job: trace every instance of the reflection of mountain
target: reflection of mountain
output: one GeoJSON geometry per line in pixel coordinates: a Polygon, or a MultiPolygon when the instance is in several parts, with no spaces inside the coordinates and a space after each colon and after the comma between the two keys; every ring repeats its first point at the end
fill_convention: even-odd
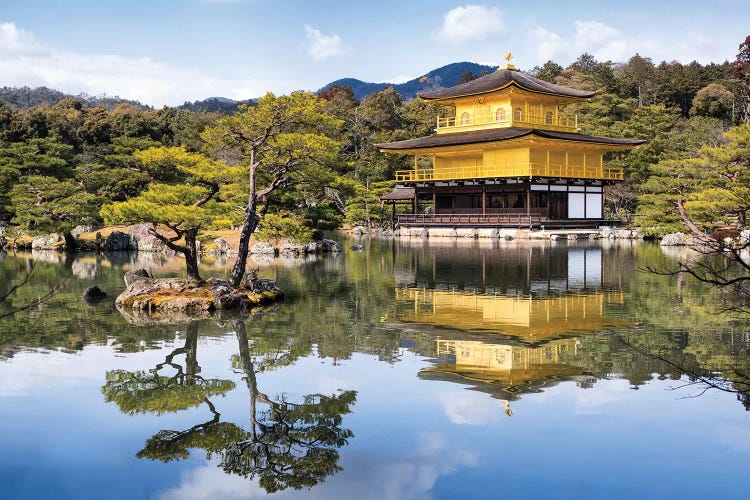
{"type": "Polygon", "coordinates": [[[420,372],[419,377],[425,379],[453,381],[472,385],[474,390],[488,393],[499,399],[509,401],[517,399],[521,393],[538,392],[544,388],[555,385],[558,380],[578,380],[582,383],[589,378],[581,368],[565,361],[575,359],[579,343],[578,339],[573,338],[548,342],[540,347],[529,347],[494,343],[475,340],[451,340],[441,339],[435,340],[438,358],[435,365],[420,372]]]}

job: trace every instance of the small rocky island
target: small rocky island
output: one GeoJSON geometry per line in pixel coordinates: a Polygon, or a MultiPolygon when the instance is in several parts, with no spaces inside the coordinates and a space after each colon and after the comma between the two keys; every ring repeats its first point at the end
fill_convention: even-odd
{"type": "Polygon", "coordinates": [[[207,316],[218,310],[246,310],[283,299],[283,293],[277,286],[275,281],[257,278],[253,273],[249,273],[240,287],[235,288],[226,281],[215,279],[200,281],[181,278],[154,278],[145,268],[125,273],[126,288],[116,299],[116,306],[120,309],[136,315],[165,315],[176,314],[197,317],[207,316]]]}

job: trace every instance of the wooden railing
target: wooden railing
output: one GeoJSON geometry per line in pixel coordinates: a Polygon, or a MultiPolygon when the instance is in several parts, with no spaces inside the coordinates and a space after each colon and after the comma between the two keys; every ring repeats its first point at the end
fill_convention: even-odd
{"type": "Polygon", "coordinates": [[[433,181],[484,178],[522,177],[555,177],[612,180],[624,180],[624,172],[623,168],[603,168],[598,165],[594,166],[531,163],[471,166],[433,169],[403,170],[396,172],[396,182],[433,181]]]}
{"type": "Polygon", "coordinates": [[[536,208],[529,209],[494,209],[491,213],[483,214],[472,213],[448,214],[424,214],[402,215],[398,216],[398,225],[421,225],[428,226],[432,225],[455,226],[482,226],[507,225],[524,226],[537,225],[548,219],[548,209],[536,208]]]}
{"type": "Polygon", "coordinates": [[[578,119],[577,115],[572,119],[560,116],[556,117],[554,115],[548,118],[545,114],[533,113],[529,113],[514,117],[512,113],[507,113],[504,119],[498,120],[495,113],[474,114],[462,119],[461,116],[441,117],[437,117],[437,129],[439,133],[447,129],[455,129],[457,130],[475,128],[480,125],[516,126],[520,127],[539,128],[546,128],[551,130],[568,131],[574,132],[578,130],[578,119]]]}

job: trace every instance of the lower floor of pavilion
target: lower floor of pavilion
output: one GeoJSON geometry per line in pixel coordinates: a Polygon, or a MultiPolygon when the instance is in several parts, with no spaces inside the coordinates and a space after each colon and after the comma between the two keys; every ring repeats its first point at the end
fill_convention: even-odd
{"type": "Polygon", "coordinates": [[[401,226],[429,226],[524,227],[531,226],[587,228],[613,222],[604,220],[603,206],[605,181],[591,180],[583,181],[544,179],[507,179],[500,180],[418,183],[411,185],[400,185],[392,192],[381,197],[383,204],[392,203],[392,222],[401,226]],[[406,214],[402,208],[396,216],[396,203],[411,203],[406,214]]]}

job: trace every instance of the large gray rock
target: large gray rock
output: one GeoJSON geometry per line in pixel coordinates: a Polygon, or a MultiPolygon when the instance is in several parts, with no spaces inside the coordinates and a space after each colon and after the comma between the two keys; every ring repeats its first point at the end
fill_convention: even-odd
{"type": "Polygon", "coordinates": [[[685,246],[688,241],[688,236],[681,232],[677,232],[675,233],[670,233],[665,235],[660,242],[660,246],[685,246]]]}
{"type": "Polygon", "coordinates": [[[6,247],[8,243],[6,238],[2,235],[0,235],[0,250],[2,250],[6,247]]]}
{"type": "Polygon", "coordinates": [[[135,282],[144,279],[153,279],[153,275],[147,270],[143,268],[142,268],[126,272],[124,276],[124,280],[127,287],[128,287],[135,282]]]}
{"type": "Polygon", "coordinates": [[[218,309],[243,309],[280,299],[284,296],[273,281],[252,279],[246,284],[246,288],[235,289],[226,281],[197,282],[179,278],[150,278],[134,272],[132,277],[126,276],[127,288],[116,298],[116,305],[121,308],[127,308],[135,312],[152,313],[156,312],[172,314],[173,313],[186,314],[198,317],[203,317],[218,309]]]}
{"type": "Polygon", "coordinates": [[[149,252],[174,253],[164,243],[155,236],[149,231],[154,227],[150,224],[139,224],[130,228],[128,232],[131,242],[131,248],[140,252],[149,252]]]}
{"type": "Polygon", "coordinates": [[[92,232],[97,229],[96,228],[95,226],[91,225],[78,225],[71,230],[70,233],[72,236],[77,237],[81,234],[84,233],[88,233],[92,232]]]}
{"type": "Polygon", "coordinates": [[[217,238],[213,241],[216,247],[217,254],[229,254],[233,251],[231,247],[225,239],[221,238],[217,238]]]}
{"type": "Polygon", "coordinates": [[[287,239],[280,241],[278,248],[280,255],[291,254],[299,255],[303,255],[308,253],[308,248],[306,244],[299,243],[295,243],[287,239]]]}
{"type": "Polygon", "coordinates": [[[250,253],[252,254],[275,255],[276,249],[269,242],[263,241],[259,241],[253,245],[250,249],[250,253]]]}
{"type": "Polygon", "coordinates": [[[119,231],[114,231],[107,236],[102,245],[102,249],[106,251],[124,251],[137,250],[137,246],[129,234],[119,231]]]}
{"type": "Polygon", "coordinates": [[[45,236],[39,236],[34,238],[32,242],[31,248],[35,250],[49,250],[57,248],[58,245],[54,245],[61,241],[62,237],[58,234],[52,234],[45,236]]]}

